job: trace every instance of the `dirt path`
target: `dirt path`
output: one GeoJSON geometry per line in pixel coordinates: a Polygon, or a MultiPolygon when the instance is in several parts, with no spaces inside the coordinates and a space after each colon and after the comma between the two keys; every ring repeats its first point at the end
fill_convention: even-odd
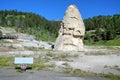
{"type": "Polygon", "coordinates": [[[106,80],[108,79],[97,77],[76,77],[72,75],[68,74],[56,73],[57,72],[45,71],[32,71],[22,72],[24,73],[17,72],[13,69],[8,69],[0,68],[0,80],[106,80]]]}

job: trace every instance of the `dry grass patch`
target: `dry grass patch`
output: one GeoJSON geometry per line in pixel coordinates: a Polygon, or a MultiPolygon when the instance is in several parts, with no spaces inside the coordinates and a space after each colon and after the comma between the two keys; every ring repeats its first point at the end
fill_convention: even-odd
{"type": "Polygon", "coordinates": [[[0,67],[10,66],[14,66],[14,62],[13,64],[14,61],[14,57],[0,57],[0,67]]]}

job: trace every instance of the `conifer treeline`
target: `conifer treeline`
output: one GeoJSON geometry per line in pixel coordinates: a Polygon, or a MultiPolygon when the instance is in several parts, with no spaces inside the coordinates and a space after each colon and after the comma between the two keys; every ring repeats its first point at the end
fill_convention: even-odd
{"type": "MultiPolygon", "coordinates": [[[[37,39],[49,41],[54,41],[56,38],[58,34],[58,31],[60,27],[60,21],[50,21],[39,15],[33,13],[27,12],[19,12],[16,10],[1,10],[0,13],[0,26],[5,27],[12,27],[16,29],[16,31],[24,33],[28,33],[29,34],[34,35],[38,38],[37,39]]],[[[120,38],[120,14],[116,14],[112,16],[98,16],[91,18],[85,19],[84,21],[86,29],[86,31],[85,40],[94,41],[94,42],[104,40],[112,40],[116,38],[120,38]]]]}
{"type": "Polygon", "coordinates": [[[60,21],[50,21],[39,15],[32,13],[28,12],[30,13],[26,12],[19,12],[16,10],[9,10],[11,11],[6,10],[2,10],[1,12],[0,10],[0,26],[5,27],[12,27],[16,29],[16,31],[24,33],[28,33],[29,34],[34,35],[38,38],[36,39],[44,40],[48,40],[52,41],[57,37],[58,33],[57,34],[58,28],[59,25],[60,27],[60,21]]]}
{"type": "Polygon", "coordinates": [[[91,39],[95,41],[108,40],[112,40],[119,37],[120,39],[120,14],[116,14],[112,16],[98,16],[91,18],[85,19],[84,21],[87,33],[86,34],[86,38],[87,38],[91,39]]]}

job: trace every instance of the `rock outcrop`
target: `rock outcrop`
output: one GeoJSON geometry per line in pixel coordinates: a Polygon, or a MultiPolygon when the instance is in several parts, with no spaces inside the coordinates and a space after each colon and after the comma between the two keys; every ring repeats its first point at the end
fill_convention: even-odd
{"type": "Polygon", "coordinates": [[[78,51],[83,50],[83,40],[85,32],[85,27],[83,21],[79,12],[79,11],[75,5],[70,5],[67,9],[61,24],[61,28],[59,30],[59,35],[55,43],[55,47],[54,50],[67,51],[78,51]]]}

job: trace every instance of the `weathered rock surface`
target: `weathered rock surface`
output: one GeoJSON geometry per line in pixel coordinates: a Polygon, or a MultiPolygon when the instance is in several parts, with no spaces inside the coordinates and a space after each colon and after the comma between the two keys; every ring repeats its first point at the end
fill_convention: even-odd
{"type": "Polygon", "coordinates": [[[0,36],[0,39],[3,39],[1,40],[0,41],[0,46],[1,50],[0,51],[7,51],[9,48],[10,47],[14,49],[21,50],[25,50],[25,48],[29,48],[27,49],[31,48],[44,49],[51,49],[51,45],[53,44],[49,44],[52,42],[38,41],[35,39],[37,38],[31,35],[21,33],[17,33],[15,30],[16,29],[10,28],[4,28],[0,26],[0,30],[2,34],[2,36],[0,36]],[[7,42],[7,44],[3,43],[6,42],[7,42]],[[2,49],[5,48],[7,49],[2,49]]]}
{"type": "Polygon", "coordinates": [[[85,32],[85,27],[83,21],[79,12],[79,11],[75,5],[70,5],[67,9],[61,24],[61,27],[59,31],[59,35],[55,43],[55,49],[53,50],[68,51],[78,51],[83,50],[83,39],[85,32]]]}

